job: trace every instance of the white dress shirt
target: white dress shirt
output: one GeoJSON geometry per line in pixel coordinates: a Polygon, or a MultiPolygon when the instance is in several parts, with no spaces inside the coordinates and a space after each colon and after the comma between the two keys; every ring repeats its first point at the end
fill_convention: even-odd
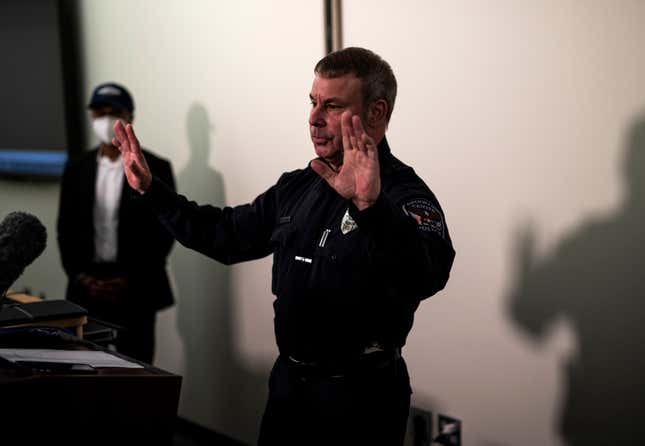
{"type": "Polygon", "coordinates": [[[100,151],[97,160],[97,171],[95,189],[95,198],[93,211],[95,258],[95,262],[115,262],[117,257],[119,214],[119,208],[123,183],[124,173],[121,154],[114,162],[106,156],[101,156],[100,151]]]}

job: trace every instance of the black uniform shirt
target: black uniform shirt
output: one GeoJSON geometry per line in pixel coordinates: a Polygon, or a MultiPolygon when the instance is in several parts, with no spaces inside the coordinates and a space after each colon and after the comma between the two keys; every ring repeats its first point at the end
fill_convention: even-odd
{"type": "Polygon", "coordinates": [[[379,155],[382,191],[374,205],[360,212],[351,201],[343,198],[309,167],[282,175],[278,182],[250,204],[233,207],[200,206],[173,192],[155,178],[143,199],[156,210],[164,224],[182,244],[226,264],[260,258],[273,253],[272,291],[277,297],[274,303],[276,340],[281,353],[305,360],[333,360],[358,354],[374,342],[384,347],[402,347],[412,326],[413,315],[421,300],[434,294],[445,286],[455,256],[442,210],[434,195],[414,171],[392,156],[385,137],[379,145],[379,155]]]}

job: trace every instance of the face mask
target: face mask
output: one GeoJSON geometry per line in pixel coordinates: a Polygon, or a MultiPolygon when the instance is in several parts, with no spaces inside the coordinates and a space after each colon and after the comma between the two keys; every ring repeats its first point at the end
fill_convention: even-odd
{"type": "Polygon", "coordinates": [[[118,119],[118,118],[109,115],[105,115],[94,119],[92,123],[93,129],[95,133],[98,138],[102,143],[111,144],[112,140],[115,136],[113,128],[114,125],[118,119]]]}

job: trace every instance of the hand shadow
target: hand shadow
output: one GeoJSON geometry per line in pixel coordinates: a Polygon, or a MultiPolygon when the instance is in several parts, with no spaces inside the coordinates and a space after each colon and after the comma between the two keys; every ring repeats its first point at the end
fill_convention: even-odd
{"type": "Polygon", "coordinates": [[[645,230],[643,226],[645,215],[645,117],[641,117],[630,129],[624,165],[626,192],[622,206],[614,215],[585,222],[574,232],[566,236],[549,255],[542,259],[536,259],[533,253],[533,228],[521,229],[517,242],[515,263],[518,267],[515,286],[509,301],[509,314],[513,322],[536,342],[543,340],[554,321],[563,317],[573,328],[579,347],[576,355],[568,359],[562,370],[565,386],[558,429],[568,446],[589,445],[641,445],[645,434],[645,301],[645,283],[641,276],[645,266],[645,256],[641,251],[645,245],[645,230]]]}

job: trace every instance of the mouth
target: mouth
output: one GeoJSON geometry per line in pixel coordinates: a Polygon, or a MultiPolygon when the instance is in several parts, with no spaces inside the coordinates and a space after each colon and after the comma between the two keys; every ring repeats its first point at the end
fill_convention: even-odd
{"type": "Polygon", "coordinates": [[[330,138],[314,136],[312,134],[311,138],[312,142],[316,145],[324,145],[328,143],[331,139],[330,138]]]}

